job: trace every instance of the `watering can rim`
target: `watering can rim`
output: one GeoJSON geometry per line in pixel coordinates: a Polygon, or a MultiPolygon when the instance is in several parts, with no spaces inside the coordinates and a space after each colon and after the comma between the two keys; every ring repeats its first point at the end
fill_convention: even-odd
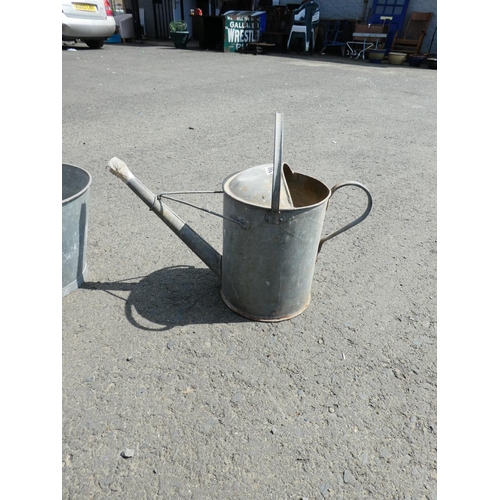
{"type": "MultiPolygon", "coordinates": [[[[254,169],[273,167],[273,163],[267,163],[265,164],[257,165],[246,169],[235,172],[225,177],[222,183],[222,188],[224,193],[236,200],[251,206],[268,210],[271,208],[271,204],[259,204],[243,198],[233,192],[234,191],[229,190],[229,183],[239,175],[254,169]]],[[[311,209],[321,205],[329,200],[331,193],[331,189],[326,184],[319,180],[306,174],[302,174],[297,172],[292,172],[311,179],[325,187],[329,194],[325,198],[318,202],[310,205],[297,207],[284,207],[280,206],[279,210],[282,212],[290,212],[307,209],[311,209]]],[[[284,164],[289,168],[288,165],[284,164]]]]}

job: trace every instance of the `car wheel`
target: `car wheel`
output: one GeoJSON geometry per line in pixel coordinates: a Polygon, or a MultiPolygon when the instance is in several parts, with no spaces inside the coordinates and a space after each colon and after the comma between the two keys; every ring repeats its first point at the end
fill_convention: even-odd
{"type": "Polygon", "coordinates": [[[93,49],[97,49],[102,48],[104,44],[104,40],[84,40],[84,41],[89,48],[93,49]]]}

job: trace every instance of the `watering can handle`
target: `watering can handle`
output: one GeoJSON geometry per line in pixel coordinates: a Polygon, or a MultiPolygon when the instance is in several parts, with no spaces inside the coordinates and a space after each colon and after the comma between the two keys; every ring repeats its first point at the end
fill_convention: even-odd
{"type": "Polygon", "coordinates": [[[368,203],[366,208],[363,214],[359,217],[353,221],[338,230],[323,238],[320,241],[318,249],[318,255],[321,250],[323,244],[330,239],[336,236],[358,224],[364,220],[369,214],[371,210],[372,206],[372,197],[370,193],[366,187],[360,183],[353,181],[346,181],[348,182],[343,182],[336,185],[331,189],[331,193],[330,198],[336,190],[346,186],[355,186],[361,188],[366,194],[368,199],[368,203]]]}

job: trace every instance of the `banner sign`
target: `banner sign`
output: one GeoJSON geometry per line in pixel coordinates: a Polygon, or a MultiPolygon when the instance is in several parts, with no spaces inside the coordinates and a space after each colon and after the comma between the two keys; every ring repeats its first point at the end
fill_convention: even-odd
{"type": "Polygon", "coordinates": [[[265,25],[265,13],[255,12],[241,12],[233,14],[226,14],[225,19],[224,46],[224,52],[237,52],[246,49],[251,42],[259,42],[262,26],[261,21],[263,17],[265,25]]]}

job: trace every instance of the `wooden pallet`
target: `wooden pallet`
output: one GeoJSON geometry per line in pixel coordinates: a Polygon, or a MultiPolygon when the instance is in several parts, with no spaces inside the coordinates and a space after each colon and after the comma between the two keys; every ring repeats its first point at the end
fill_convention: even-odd
{"type": "Polygon", "coordinates": [[[249,47],[250,47],[254,49],[256,54],[261,54],[265,53],[266,50],[271,47],[275,47],[276,44],[272,43],[258,42],[250,42],[248,43],[249,47]]]}

